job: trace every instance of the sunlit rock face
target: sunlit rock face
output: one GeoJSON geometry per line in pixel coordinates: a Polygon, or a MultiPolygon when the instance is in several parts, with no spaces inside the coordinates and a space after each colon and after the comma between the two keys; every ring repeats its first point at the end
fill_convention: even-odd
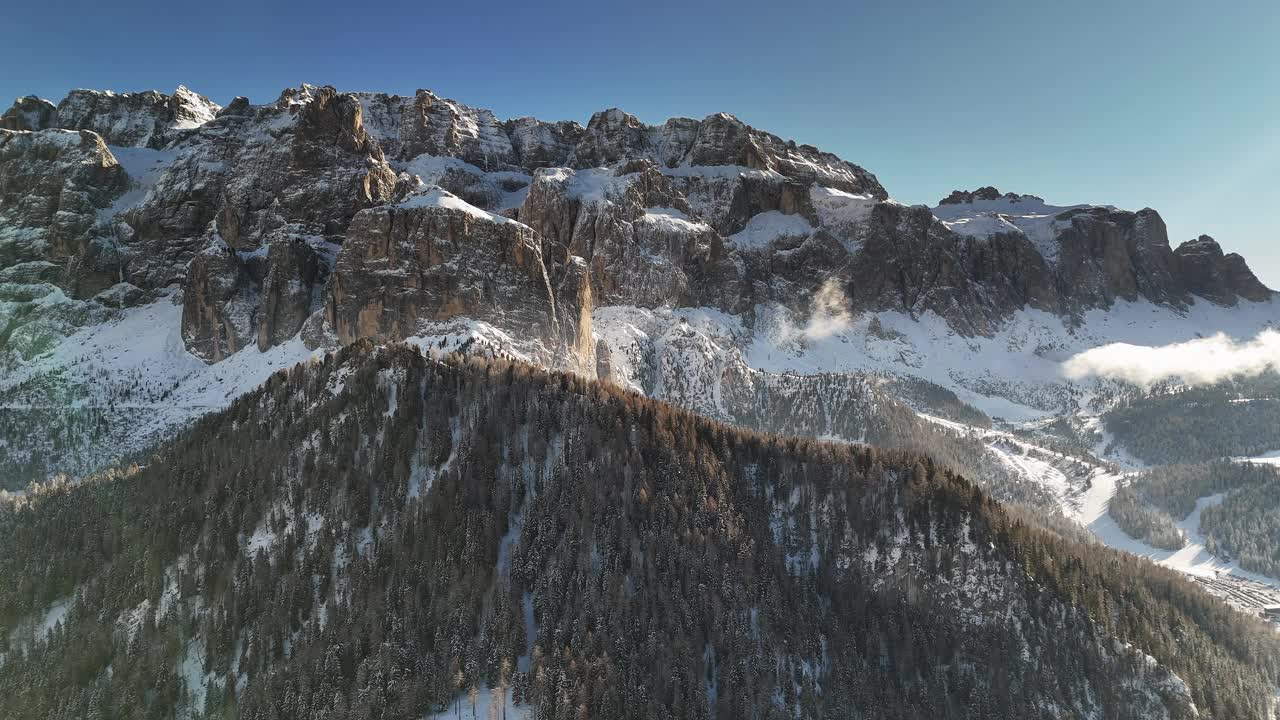
{"type": "Polygon", "coordinates": [[[35,131],[46,129],[87,130],[95,132],[109,145],[161,149],[182,140],[189,132],[213,119],[222,108],[205,97],[180,86],[171,94],[150,91],[134,93],[120,93],[82,89],[73,90],[57,105],[35,96],[20,97],[0,119],[0,128],[35,131]]]}
{"type": "Polygon", "coordinates": [[[440,319],[463,316],[507,322],[525,329],[555,327],[555,304],[537,238],[531,229],[519,223],[446,204],[452,198],[439,190],[398,205],[375,208],[360,213],[350,227],[331,282],[325,313],[340,341],[346,343],[360,337],[397,338],[412,334],[419,318],[440,319]],[[447,202],[435,204],[435,194],[447,202]]]}
{"type": "Polygon", "coordinates": [[[120,285],[109,297],[144,299],[173,286],[183,290],[183,339],[193,354],[212,363],[251,345],[264,351],[300,334],[312,346],[412,336],[443,320],[469,319],[531,339],[549,359],[579,370],[596,367],[591,310],[602,307],[704,307],[744,317],[763,305],[807,313],[820,293],[851,313],[897,311],[916,317],[935,314],[963,336],[990,336],[1021,308],[1044,310],[1073,323],[1089,310],[1137,299],[1182,309],[1200,299],[1225,306],[1272,297],[1239,256],[1225,253],[1207,236],[1172,249],[1158,213],[1097,206],[1050,206],[1038,197],[983,188],[954,192],[933,208],[897,204],[871,172],[829,153],[758,130],[725,113],[650,125],[617,108],[596,113],[585,123],[497,118],[493,113],[421,90],[407,97],[302,85],[261,106],[237,97],[224,108],[183,87],[171,94],[74,91],[59,103],[24,96],[2,116],[0,258],[7,276],[56,284],[72,297],[91,298],[120,285]]]}

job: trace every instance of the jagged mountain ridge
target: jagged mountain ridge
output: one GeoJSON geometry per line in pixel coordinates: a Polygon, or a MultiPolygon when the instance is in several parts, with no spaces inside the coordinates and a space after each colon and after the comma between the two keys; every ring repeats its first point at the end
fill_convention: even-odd
{"type": "Polygon", "coordinates": [[[403,346],[380,349],[362,340],[319,362],[295,366],[165,445],[145,466],[73,487],[50,487],[0,512],[0,524],[16,548],[43,548],[0,556],[8,583],[0,594],[2,708],[12,717],[152,716],[328,717],[420,717],[464,702],[467,687],[513,698],[516,717],[828,717],[837,712],[880,717],[1266,717],[1280,651],[1272,634],[1171,574],[1136,559],[1029,527],[962,480],[913,455],[750,433],[573,375],[455,356],[437,359],[403,346]]]}
{"type": "MultiPolygon", "coordinates": [[[[1072,413],[1083,393],[1044,362],[1069,349],[1103,341],[1133,323],[1107,309],[1155,298],[1171,318],[1188,311],[1198,319],[1177,333],[1191,336],[1238,315],[1246,328],[1274,322],[1271,297],[1240,259],[1201,239],[1171,254],[1157,215],[1088,207],[1048,208],[987,188],[930,209],[895,204],[872,174],[834,156],[749,128],[726,114],[649,126],[617,110],[599,113],[587,124],[510,120],[423,91],[411,98],[301,86],[260,107],[240,97],[221,109],[186,90],[171,95],[74,92],[58,106],[25,98],[4,116],[7,127],[45,129],[3,133],[0,163],[0,355],[13,373],[0,390],[7,426],[28,437],[10,443],[14,487],[57,470],[84,472],[100,461],[81,461],[83,427],[122,452],[140,449],[191,417],[223,404],[302,352],[368,338],[457,344],[607,379],[725,420],[857,440],[870,428],[856,402],[802,427],[765,416],[788,392],[820,397],[825,386],[862,383],[867,371],[919,377],[961,393],[994,415],[1009,405],[1072,413]],[[148,333],[129,318],[168,317],[168,297],[180,303],[180,346],[208,363],[240,358],[234,370],[196,373],[159,328],[135,349],[115,336],[114,322],[148,333]],[[1028,379],[994,370],[985,349],[999,347],[1045,366],[1028,379]],[[120,373],[77,348],[100,344],[132,357],[120,373]],[[797,372],[832,376],[792,382],[771,375],[797,372]],[[139,434],[136,417],[147,408],[162,408],[139,434]],[[1092,333],[1100,318],[1117,328],[1092,333]]],[[[1005,472],[989,462],[986,477],[1005,472]]]]}
{"type": "Polygon", "coordinates": [[[53,128],[72,130],[89,130],[96,133],[108,144],[123,146],[138,146],[161,149],[178,141],[183,131],[196,128],[212,120],[222,107],[180,85],[170,96],[154,90],[135,93],[118,93],[83,89],[72,90],[58,105],[34,95],[18,98],[10,109],[0,117],[0,129],[35,131],[53,128]]]}
{"type": "MultiPolygon", "coordinates": [[[[1034,233],[1009,222],[993,231],[938,220],[939,211],[896,204],[872,174],[832,155],[754,129],[725,114],[648,126],[618,109],[598,113],[584,126],[525,118],[508,121],[425,91],[406,97],[301,86],[260,107],[238,98],[223,109],[183,89],[173,95],[75,92],[58,105],[24,97],[5,115],[4,126],[50,134],[53,128],[96,129],[108,143],[175,154],[141,201],[114,213],[101,207],[113,189],[93,186],[77,225],[65,229],[16,201],[19,188],[8,189],[18,211],[3,219],[23,237],[57,236],[33,262],[53,263],[42,272],[78,297],[92,297],[111,276],[147,293],[178,283],[189,298],[183,333],[192,352],[212,362],[256,342],[263,349],[309,325],[308,343],[319,345],[364,336],[398,339],[412,335],[422,322],[477,315],[508,291],[504,286],[474,282],[433,292],[430,267],[468,266],[483,274],[501,274],[516,259],[462,245],[444,255],[409,238],[400,241],[427,262],[379,271],[404,276],[407,283],[389,297],[357,267],[340,294],[325,280],[333,259],[325,244],[361,247],[372,222],[351,223],[357,215],[425,192],[413,177],[445,189],[476,209],[463,232],[488,233],[501,216],[532,228],[552,292],[537,300],[549,308],[537,328],[545,363],[591,369],[594,344],[584,320],[597,306],[710,306],[735,314],[772,301],[802,310],[821,287],[832,283],[855,311],[896,310],[919,316],[934,312],[963,335],[991,335],[1014,311],[1030,307],[1071,318],[1128,298],[1184,307],[1197,296],[1222,305],[1272,298],[1240,259],[1203,237],[1174,252],[1158,214],[1080,205],[1045,214],[1034,233]],[[311,301],[317,290],[327,296],[321,313],[311,301]],[[273,244],[296,249],[272,254],[273,244]]],[[[60,200],[97,184],[62,178],[73,157],[31,169],[30,141],[11,147],[4,175],[47,173],[60,200]]],[[[459,207],[416,201],[405,209],[416,224],[438,225],[459,207]]],[[[938,208],[1008,201],[989,187],[938,208]]]]}
{"type": "Polygon", "coordinates": [[[1084,285],[1074,293],[1085,307],[1107,306],[1118,298],[1142,297],[1174,306],[1185,306],[1193,295],[1228,307],[1242,300],[1261,302],[1269,300],[1274,293],[1259,281],[1239,254],[1224,254],[1219,244],[1206,234],[1170,249],[1164,224],[1155,211],[1148,208],[1135,213],[1108,207],[1089,206],[1053,207],[1033,195],[1003,194],[991,186],[969,192],[955,191],[933,210],[946,226],[964,236],[998,243],[1006,234],[1032,242],[1049,268],[1047,275],[1034,265],[1021,279],[1033,307],[1060,312],[1069,294],[1065,288],[1084,285]]]}

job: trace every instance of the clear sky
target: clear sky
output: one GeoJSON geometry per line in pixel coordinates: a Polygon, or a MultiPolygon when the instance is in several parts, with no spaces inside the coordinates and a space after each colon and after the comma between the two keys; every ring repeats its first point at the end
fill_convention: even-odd
{"type": "Polygon", "coordinates": [[[169,91],[182,83],[224,105],[236,94],[264,103],[302,82],[409,94],[419,87],[509,116],[586,120],[596,110],[618,105],[648,122],[727,111],[758,127],[830,150],[875,172],[893,196],[905,202],[933,204],[951,190],[989,184],[1063,204],[1091,202],[1160,210],[1175,245],[1205,232],[1246,257],[1265,283],[1280,288],[1280,238],[1275,222],[1280,199],[1280,1],[1242,0],[1222,3],[1130,0],[823,3],[787,1],[506,2],[394,3],[277,2],[72,2],[8,3],[0,30],[0,104],[32,92],[57,101],[72,87],[169,91]]]}

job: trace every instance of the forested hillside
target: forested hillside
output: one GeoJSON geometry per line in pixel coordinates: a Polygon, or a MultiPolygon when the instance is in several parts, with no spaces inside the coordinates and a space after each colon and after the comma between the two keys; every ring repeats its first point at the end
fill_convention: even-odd
{"type": "Polygon", "coordinates": [[[505,699],[512,712],[536,718],[1269,718],[1280,677],[1280,644],[1266,626],[1231,610],[1167,569],[1027,524],[970,483],[915,454],[763,434],[720,424],[602,383],[479,358],[431,358],[403,345],[380,350],[363,340],[322,361],[275,374],[267,384],[169,442],[143,465],[69,485],[50,485],[0,510],[0,716],[8,718],[343,718],[468,717],[476,700],[505,699]]]}
{"type": "Polygon", "coordinates": [[[1253,378],[1246,378],[1209,385],[1148,393],[1134,391],[1131,396],[1123,398],[1103,416],[1106,427],[1126,450],[1147,463],[1193,463],[1231,456],[1254,456],[1275,450],[1280,426],[1280,376],[1269,373],[1253,378]]]}
{"type": "Polygon", "coordinates": [[[1273,576],[1280,572],[1280,535],[1273,529],[1279,526],[1280,468],[1267,464],[1218,460],[1210,462],[1156,467],[1138,474],[1119,485],[1109,505],[1109,513],[1126,533],[1155,547],[1174,550],[1185,546],[1185,534],[1174,524],[1188,517],[1200,502],[1206,504],[1201,513],[1199,530],[1204,534],[1207,549],[1219,557],[1238,560],[1245,569],[1273,576]]]}
{"type": "Polygon", "coordinates": [[[729,384],[734,390],[721,395],[731,424],[771,433],[821,438],[838,438],[882,448],[892,448],[931,458],[942,467],[973,479],[998,500],[1026,505],[1042,510],[1057,510],[1056,499],[1042,486],[1013,471],[996,457],[975,433],[958,430],[925,420],[905,402],[888,391],[906,391],[910,398],[943,414],[989,425],[991,421],[940,387],[921,381],[890,381],[864,374],[773,375],[745,370],[729,384]]]}
{"type": "Polygon", "coordinates": [[[1218,505],[1205,508],[1201,516],[1201,529],[1206,537],[1206,545],[1210,552],[1223,557],[1235,559],[1246,569],[1273,577],[1280,575],[1280,473],[1273,470],[1266,482],[1254,484],[1227,494],[1218,505]]]}

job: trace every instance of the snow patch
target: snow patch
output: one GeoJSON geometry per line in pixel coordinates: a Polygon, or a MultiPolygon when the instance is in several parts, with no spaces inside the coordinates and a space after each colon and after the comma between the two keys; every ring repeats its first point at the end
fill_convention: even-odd
{"type": "Polygon", "coordinates": [[[464,212],[474,217],[502,224],[516,222],[502,216],[491,213],[468,203],[460,198],[437,186],[433,186],[423,192],[411,196],[394,206],[402,208],[418,208],[427,207],[442,208],[464,212]]]}
{"type": "Polygon", "coordinates": [[[737,250],[752,250],[764,248],[784,238],[806,238],[814,229],[806,219],[799,215],[790,215],[777,211],[768,211],[752,216],[743,230],[726,238],[727,242],[737,250]]]}
{"type": "Polygon", "coordinates": [[[107,222],[113,219],[123,211],[139,205],[149,194],[160,178],[179,156],[180,152],[171,150],[155,150],[144,147],[128,147],[111,145],[108,149],[125,171],[130,180],[130,187],[109,206],[98,211],[98,222],[107,222]]]}
{"type": "Polygon", "coordinates": [[[655,225],[669,232],[684,233],[709,231],[710,227],[704,223],[691,221],[684,212],[674,208],[660,207],[653,207],[647,209],[645,214],[641,217],[641,221],[655,225]]]}
{"type": "Polygon", "coordinates": [[[810,189],[810,199],[821,225],[834,230],[844,243],[852,249],[857,243],[858,230],[865,224],[878,200],[875,196],[868,194],[855,194],[814,184],[810,189]]]}
{"type": "Polygon", "coordinates": [[[505,693],[500,694],[497,689],[486,687],[476,689],[474,704],[468,692],[457,696],[444,711],[427,715],[425,720],[520,720],[533,717],[533,708],[526,705],[518,705],[514,702],[512,688],[507,688],[505,693]]]}

